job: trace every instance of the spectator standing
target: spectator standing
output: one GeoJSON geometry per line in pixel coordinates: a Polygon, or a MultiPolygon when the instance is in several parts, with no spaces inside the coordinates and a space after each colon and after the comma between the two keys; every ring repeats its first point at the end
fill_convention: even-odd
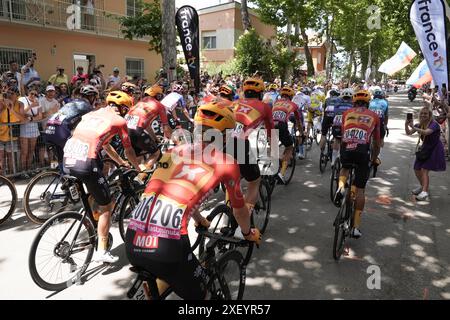
{"type": "MultiPolygon", "coordinates": [[[[52,85],[48,85],[46,88],[45,96],[39,99],[39,104],[41,109],[43,121],[39,125],[39,132],[45,131],[47,123],[47,119],[54,114],[60,109],[60,103],[55,99],[56,93],[56,88],[52,85]]],[[[46,167],[46,149],[43,141],[41,135],[37,142],[38,147],[39,161],[39,167],[46,167]]]]}
{"type": "Polygon", "coordinates": [[[14,123],[24,121],[24,107],[22,103],[18,101],[19,95],[19,91],[18,86],[14,88],[9,88],[4,98],[0,103],[0,163],[3,173],[13,173],[13,158],[12,153],[18,153],[17,136],[15,131],[11,124],[14,123]],[[6,163],[4,162],[5,156],[6,152],[6,163]]]}
{"type": "Polygon", "coordinates": [[[60,106],[64,105],[72,100],[71,97],[69,89],[67,83],[61,83],[58,87],[54,87],[57,89],[57,96],[56,98],[60,104],[60,106]]]}
{"type": "MultiPolygon", "coordinates": [[[[40,81],[40,77],[37,71],[34,66],[37,59],[36,53],[33,53],[31,57],[29,59],[26,65],[23,66],[21,70],[22,85],[25,87],[32,81],[39,79],[40,81]]],[[[24,94],[25,90],[20,91],[24,94]]]]}
{"type": "MultiPolygon", "coordinates": [[[[20,125],[20,139],[21,161],[21,170],[25,172],[31,170],[32,162],[37,140],[40,135],[38,124],[38,121],[42,119],[42,114],[39,102],[37,90],[29,90],[28,96],[19,98],[19,101],[24,105],[24,113],[30,122],[20,125]]],[[[30,179],[30,176],[24,172],[21,178],[26,179],[30,179]]]]}
{"type": "Polygon", "coordinates": [[[108,84],[113,83],[113,86],[118,84],[121,80],[119,75],[120,71],[118,67],[114,67],[113,70],[113,74],[109,76],[108,80],[108,84]]]}
{"type": "Polygon", "coordinates": [[[411,135],[417,132],[420,135],[417,147],[416,159],[414,165],[414,170],[420,186],[411,191],[416,197],[417,200],[422,201],[427,200],[429,196],[429,171],[445,171],[446,167],[444,147],[440,139],[440,126],[432,117],[432,111],[428,107],[424,107],[420,110],[419,117],[419,123],[414,125],[412,120],[406,120],[405,125],[405,131],[407,135],[411,135]]]}
{"type": "Polygon", "coordinates": [[[5,72],[2,76],[2,82],[7,82],[9,79],[14,78],[16,79],[20,89],[21,80],[22,76],[20,71],[18,62],[15,60],[11,60],[9,63],[9,70],[5,72]]]}
{"type": "Polygon", "coordinates": [[[65,73],[64,75],[64,68],[60,66],[58,66],[56,70],[57,70],[57,73],[51,76],[48,81],[48,84],[56,86],[58,86],[63,83],[67,84],[69,81],[68,77],[65,73]]]}
{"type": "Polygon", "coordinates": [[[84,69],[82,66],[78,66],[77,69],[77,73],[72,77],[71,81],[71,85],[78,88],[79,84],[87,84],[88,82],[88,74],[84,73],[84,69]]]}

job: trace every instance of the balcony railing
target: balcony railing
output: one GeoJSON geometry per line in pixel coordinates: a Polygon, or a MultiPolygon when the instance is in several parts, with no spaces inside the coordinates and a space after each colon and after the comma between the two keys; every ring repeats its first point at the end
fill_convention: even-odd
{"type": "Polygon", "coordinates": [[[28,24],[51,28],[63,29],[78,32],[83,32],[115,37],[123,38],[121,31],[121,26],[117,18],[123,16],[119,14],[110,12],[96,8],[79,5],[82,1],[62,0],[0,0],[0,20],[24,24],[28,24]]]}

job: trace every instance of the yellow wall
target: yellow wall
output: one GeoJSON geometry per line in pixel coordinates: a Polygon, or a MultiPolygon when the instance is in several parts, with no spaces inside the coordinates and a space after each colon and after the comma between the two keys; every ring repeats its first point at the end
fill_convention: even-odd
{"type": "Polygon", "coordinates": [[[133,41],[109,37],[104,37],[93,35],[86,33],[55,30],[53,29],[28,26],[17,24],[0,22],[0,46],[6,47],[26,49],[31,49],[36,51],[38,59],[35,66],[42,79],[48,80],[49,76],[55,73],[57,65],[62,65],[65,69],[65,73],[70,76],[74,73],[73,54],[84,54],[95,55],[97,65],[102,64],[106,65],[103,71],[105,75],[112,74],[112,68],[116,66],[120,69],[120,75],[124,77],[126,69],[125,57],[144,59],[145,77],[150,81],[154,80],[155,73],[161,66],[161,56],[153,52],[148,51],[148,43],[144,41],[133,41]],[[52,55],[52,48],[54,52],[52,55]]]}

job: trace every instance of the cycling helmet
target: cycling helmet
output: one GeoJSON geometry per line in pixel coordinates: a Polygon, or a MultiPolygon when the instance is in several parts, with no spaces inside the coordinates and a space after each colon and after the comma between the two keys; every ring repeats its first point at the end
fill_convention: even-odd
{"type": "Polygon", "coordinates": [[[371,97],[370,98],[370,93],[366,90],[360,90],[354,94],[353,97],[353,103],[362,102],[366,103],[367,105],[370,101],[371,97]]]}
{"type": "Polygon", "coordinates": [[[218,100],[214,100],[210,102],[200,106],[199,107],[194,118],[195,125],[205,126],[213,128],[223,132],[227,129],[233,129],[236,123],[235,116],[233,112],[229,107],[230,104],[223,101],[218,100]]]}
{"type": "Polygon", "coordinates": [[[330,90],[329,93],[331,97],[339,97],[340,95],[339,91],[338,90],[333,88],[333,89],[330,90]]]}
{"type": "Polygon", "coordinates": [[[270,90],[278,90],[278,85],[274,83],[272,84],[270,84],[268,88],[270,90]]]}
{"type": "Polygon", "coordinates": [[[373,93],[374,98],[380,98],[380,99],[384,98],[384,92],[380,89],[376,89],[373,93]]]}
{"type": "Polygon", "coordinates": [[[353,99],[353,95],[354,93],[352,89],[351,88],[347,88],[342,91],[340,96],[344,99],[346,98],[351,99],[353,99]]]}
{"type": "Polygon", "coordinates": [[[290,97],[291,98],[295,95],[295,91],[290,87],[289,86],[285,86],[280,90],[280,94],[281,96],[286,95],[290,97]]]}
{"type": "Polygon", "coordinates": [[[138,91],[137,86],[135,84],[128,82],[124,82],[121,86],[121,91],[125,92],[130,95],[133,94],[138,91]]]}
{"type": "Polygon", "coordinates": [[[163,95],[163,90],[159,85],[155,85],[146,89],[144,93],[144,96],[147,96],[156,97],[158,94],[163,95]]]}
{"type": "Polygon", "coordinates": [[[81,88],[80,93],[83,96],[95,96],[99,95],[97,88],[96,88],[92,85],[86,85],[81,88]]]}
{"type": "Polygon", "coordinates": [[[307,87],[303,87],[301,90],[302,93],[308,95],[312,94],[311,93],[311,90],[307,87]]]}
{"type": "Polygon", "coordinates": [[[265,89],[264,83],[261,79],[255,78],[249,78],[245,80],[243,84],[243,89],[244,93],[247,91],[253,91],[257,93],[263,92],[265,89]]]}
{"type": "Polygon", "coordinates": [[[183,86],[179,84],[174,84],[172,88],[172,92],[181,93],[183,90],[183,86]]]}
{"type": "Polygon", "coordinates": [[[233,97],[235,94],[235,90],[232,86],[228,85],[222,85],[219,89],[219,93],[224,95],[233,97]]]}
{"type": "Polygon", "coordinates": [[[113,91],[108,94],[108,95],[106,99],[107,104],[110,105],[114,105],[118,107],[120,115],[124,117],[132,106],[132,100],[130,96],[126,93],[122,91],[113,91]]]}

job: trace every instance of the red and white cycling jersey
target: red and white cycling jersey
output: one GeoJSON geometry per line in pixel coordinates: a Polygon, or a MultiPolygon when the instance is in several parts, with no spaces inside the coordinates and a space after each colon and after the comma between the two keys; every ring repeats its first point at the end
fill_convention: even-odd
{"type": "Polygon", "coordinates": [[[238,163],[229,155],[219,151],[205,152],[205,146],[200,144],[190,144],[176,147],[169,153],[164,154],[159,163],[158,168],[153,174],[145,189],[140,202],[133,212],[129,226],[136,234],[134,244],[138,246],[137,239],[149,236],[157,238],[178,239],[188,233],[187,229],[189,220],[192,215],[206,198],[213,192],[214,188],[222,182],[227,189],[232,207],[241,209],[245,204],[240,185],[240,172],[238,163]]]}
{"type": "Polygon", "coordinates": [[[257,99],[239,99],[234,102],[234,111],[236,119],[236,126],[232,136],[241,139],[248,139],[248,137],[251,133],[253,129],[255,129],[264,123],[269,137],[270,138],[271,134],[271,130],[274,129],[274,125],[272,115],[272,111],[269,105],[257,99]]]}
{"type": "Polygon", "coordinates": [[[128,113],[125,117],[126,122],[129,129],[135,130],[138,128],[147,128],[158,115],[163,125],[168,124],[168,120],[165,106],[155,99],[151,97],[147,97],[137,103],[128,113]]]}
{"type": "Polygon", "coordinates": [[[344,112],[342,119],[342,142],[344,142],[347,150],[354,150],[360,147],[365,147],[361,150],[367,150],[370,145],[372,137],[377,141],[380,141],[380,120],[376,113],[363,107],[358,108],[352,108],[344,112]]]}
{"type": "Polygon", "coordinates": [[[89,159],[97,159],[102,147],[105,145],[117,134],[120,138],[125,149],[132,146],[129,138],[127,125],[125,119],[118,115],[112,107],[105,107],[93,112],[91,112],[83,116],[82,119],[75,129],[72,136],[67,142],[64,148],[64,158],[66,164],[73,164],[77,161],[85,162],[89,159]]]}
{"type": "Polygon", "coordinates": [[[277,100],[273,106],[272,110],[273,118],[274,122],[283,122],[287,123],[289,119],[289,116],[293,113],[297,122],[297,124],[301,120],[300,116],[299,107],[294,103],[288,100],[284,99],[279,99],[281,100],[277,100]]]}

